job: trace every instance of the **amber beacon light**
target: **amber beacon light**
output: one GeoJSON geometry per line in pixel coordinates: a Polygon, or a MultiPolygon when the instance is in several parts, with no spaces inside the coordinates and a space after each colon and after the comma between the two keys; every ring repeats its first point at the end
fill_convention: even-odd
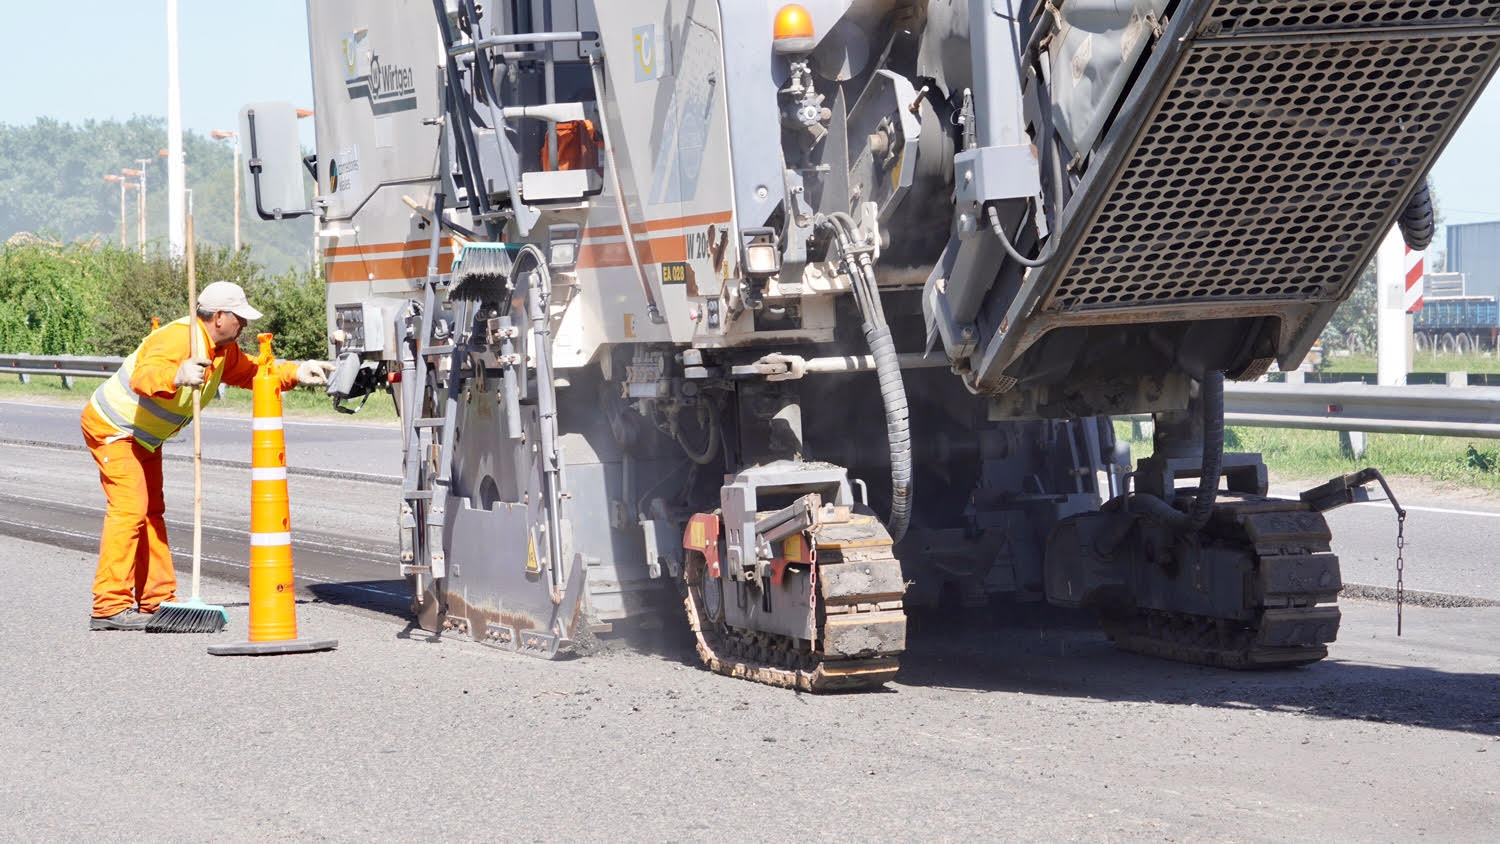
{"type": "Polygon", "coordinates": [[[775,17],[773,33],[774,50],[778,53],[809,53],[815,45],[815,34],[812,19],[807,9],[797,4],[789,4],[782,7],[775,17]]]}

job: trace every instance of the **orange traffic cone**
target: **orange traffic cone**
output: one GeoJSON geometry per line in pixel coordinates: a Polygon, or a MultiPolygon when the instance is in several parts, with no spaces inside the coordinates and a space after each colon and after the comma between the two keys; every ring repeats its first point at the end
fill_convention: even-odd
{"type": "Polygon", "coordinates": [[[337,648],[337,641],[297,639],[297,632],[280,379],[275,375],[270,333],[259,334],[260,352],[256,359],[258,371],[253,384],[253,415],[249,626],[249,642],[207,648],[214,655],[248,655],[305,652],[337,648]]]}

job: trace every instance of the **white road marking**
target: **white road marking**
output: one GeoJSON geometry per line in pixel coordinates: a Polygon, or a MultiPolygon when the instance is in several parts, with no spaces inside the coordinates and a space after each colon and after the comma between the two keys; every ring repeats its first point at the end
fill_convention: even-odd
{"type": "MultiPolygon", "coordinates": [[[[1460,516],[1468,516],[1490,518],[1500,518],[1500,512],[1467,510],[1419,505],[1408,505],[1403,508],[1409,512],[1424,512],[1460,516]]],[[[1389,509],[1391,505],[1388,499],[1380,498],[1361,502],[1354,502],[1351,506],[1381,507],[1389,509]]],[[[1299,497],[1301,491],[1289,492],[1282,490],[1273,490],[1268,494],[1272,497],[1295,499],[1299,497]]]]}

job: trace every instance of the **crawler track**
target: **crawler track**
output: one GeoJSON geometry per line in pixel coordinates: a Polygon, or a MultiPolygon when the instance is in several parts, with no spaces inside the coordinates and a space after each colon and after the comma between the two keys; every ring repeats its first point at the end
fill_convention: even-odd
{"type": "Polygon", "coordinates": [[[812,692],[845,691],[878,687],[895,676],[905,641],[905,617],[901,599],[904,587],[899,563],[892,554],[889,536],[879,529],[880,540],[871,539],[870,526],[861,519],[851,525],[821,528],[818,533],[816,574],[818,638],[815,642],[774,634],[733,628],[712,618],[706,607],[703,590],[708,577],[702,556],[690,553],[683,576],[686,613],[703,663],[717,673],[770,685],[812,692]]]}
{"type": "Polygon", "coordinates": [[[1246,601],[1255,603],[1248,621],[1144,609],[1125,617],[1105,620],[1105,628],[1120,649],[1183,662],[1233,669],[1284,667],[1313,663],[1327,657],[1327,646],[1337,635],[1341,611],[1331,604],[1342,587],[1337,558],[1330,550],[1331,533],[1325,519],[1302,502],[1247,496],[1222,496],[1206,529],[1209,540],[1241,546],[1252,558],[1246,601]]]}

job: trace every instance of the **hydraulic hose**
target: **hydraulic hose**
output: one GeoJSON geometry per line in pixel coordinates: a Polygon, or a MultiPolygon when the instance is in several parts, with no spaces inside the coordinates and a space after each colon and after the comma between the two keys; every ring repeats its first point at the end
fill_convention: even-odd
{"type": "Polygon", "coordinates": [[[1055,236],[1051,237],[1046,245],[1036,258],[1027,258],[1018,251],[1011,242],[1002,225],[995,206],[991,204],[986,208],[990,225],[1005,251],[1012,260],[1028,268],[1038,268],[1046,265],[1053,258],[1057,241],[1055,236]]]}
{"type": "MultiPolygon", "coordinates": [[[[1122,509],[1157,521],[1182,534],[1197,532],[1205,526],[1213,511],[1222,474],[1224,435],[1223,413],[1224,407],[1223,372],[1207,373],[1201,382],[1200,397],[1203,425],[1203,453],[1198,487],[1194,499],[1187,512],[1175,508],[1168,502],[1154,495],[1133,492],[1110,499],[1100,507],[1101,512],[1112,513],[1122,509]]],[[[1117,527],[1096,539],[1096,547],[1102,555],[1109,556],[1125,538],[1132,526],[1131,521],[1121,521],[1117,527]]]]}
{"type": "Polygon", "coordinates": [[[704,426],[707,430],[707,440],[700,450],[696,450],[683,436],[675,416],[671,417],[670,428],[672,435],[683,450],[685,455],[694,463],[700,465],[711,465],[718,455],[720,444],[720,434],[717,413],[700,414],[700,419],[704,419],[704,426]]]}
{"type": "Polygon", "coordinates": [[[1211,515],[1216,499],[1222,472],[1224,437],[1224,377],[1221,371],[1213,371],[1206,374],[1201,383],[1200,396],[1203,418],[1203,456],[1198,490],[1189,513],[1189,530],[1196,531],[1202,529],[1211,515]]]}
{"type": "Polygon", "coordinates": [[[608,167],[614,181],[614,196],[616,209],[624,235],[624,244],[647,305],[648,317],[653,324],[664,324],[665,319],[661,312],[636,248],[635,237],[627,209],[625,189],[616,160],[614,144],[610,132],[607,110],[603,105],[606,101],[602,61],[598,55],[590,55],[589,62],[596,100],[600,105],[598,119],[608,167]]]}
{"type": "Polygon", "coordinates": [[[835,213],[829,219],[844,269],[849,278],[863,320],[862,326],[874,363],[886,416],[892,485],[890,514],[886,525],[893,542],[900,541],[909,527],[912,487],[912,453],[909,422],[909,408],[895,345],[883,312],[877,281],[869,252],[855,247],[856,226],[847,214],[835,213]]]}

